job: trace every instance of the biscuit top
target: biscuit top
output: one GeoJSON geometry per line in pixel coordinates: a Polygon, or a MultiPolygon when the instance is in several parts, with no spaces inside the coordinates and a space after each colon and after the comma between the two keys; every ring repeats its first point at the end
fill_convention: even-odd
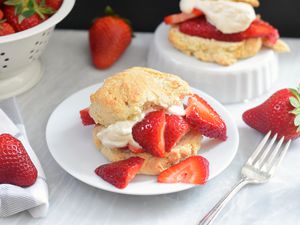
{"type": "Polygon", "coordinates": [[[133,67],[112,76],[105,80],[103,86],[93,94],[90,96],[91,104],[89,112],[96,123],[107,126],[118,121],[131,120],[141,115],[142,113],[155,108],[167,108],[174,105],[182,105],[182,99],[191,93],[188,83],[174,75],[160,72],[152,69],[140,67],[133,67]]]}

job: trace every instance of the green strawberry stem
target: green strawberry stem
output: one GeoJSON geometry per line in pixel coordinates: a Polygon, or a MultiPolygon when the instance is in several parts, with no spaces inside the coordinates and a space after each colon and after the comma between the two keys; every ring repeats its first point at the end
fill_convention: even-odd
{"type": "Polygon", "coordinates": [[[45,0],[42,0],[39,4],[35,1],[37,0],[30,0],[26,1],[22,0],[6,0],[4,3],[5,5],[12,6],[15,8],[15,14],[18,15],[18,22],[20,23],[26,18],[28,18],[35,14],[35,13],[38,14],[41,19],[46,19],[45,15],[51,15],[55,13],[55,12],[51,7],[47,7],[45,3],[45,0]]]}
{"type": "Polygon", "coordinates": [[[130,20],[126,18],[120,16],[113,10],[111,6],[106,6],[105,11],[104,9],[104,14],[107,16],[114,16],[120,18],[125,22],[127,23],[131,30],[131,33],[132,37],[135,37],[133,31],[132,24],[130,20]]]}
{"type": "Polygon", "coordinates": [[[289,112],[295,115],[294,124],[297,128],[297,132],[300,132],[300,86],[296,89],[289,89],[293,96],[289,98],[290,102],[290,104],[295,108],[289,112]]]}

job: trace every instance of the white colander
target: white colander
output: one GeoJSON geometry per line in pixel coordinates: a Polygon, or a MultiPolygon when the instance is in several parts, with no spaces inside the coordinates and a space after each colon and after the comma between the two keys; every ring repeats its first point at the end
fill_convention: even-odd
{"type": "Polygon", "coordinates": [[[56,24],[66,17],[73,7],[75,3],[75,0],[64,0],[59,10],[51,17],[42,23],[34,27],[24,31],[9,35],[0,37],[0,100],[23,93],[35,85],[40,80],[43,71],[41,62],[40,62],[39,58],[46,46],[56,24]]]}

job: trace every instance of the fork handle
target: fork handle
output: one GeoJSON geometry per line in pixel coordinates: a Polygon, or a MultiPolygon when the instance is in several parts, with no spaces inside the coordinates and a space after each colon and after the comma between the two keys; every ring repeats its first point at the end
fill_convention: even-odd
{"type": "Polygon", "coordinates": [[[251,183],[250,181],[244,178],[243,178],[233,187],[231,191],[226,194],[213,208],[209,211],[199,223],[198,225],[207,225],[211,224],[220,212],[226,205],[241,189],[241,188],[250,183],[251,183]]]}

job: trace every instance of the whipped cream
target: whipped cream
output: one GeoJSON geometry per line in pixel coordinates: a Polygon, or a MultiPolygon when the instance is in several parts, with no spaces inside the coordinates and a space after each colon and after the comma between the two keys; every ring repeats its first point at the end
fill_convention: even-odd
{"type": "MultiPolygon", "coordinates": [[[[109,148],[121,148],[126,146],[129,144],[133,146],[139,148],[143,148],[133,139],[132,132],[132,127],[137,123],[141,121],[145,116],[145,115],[154,110],[147,110],[146,112],[142,113],[138,116],[135,119],[131,120],[120,121],[110,125],[107,127],[102,129],[97,133],[97,137],[101,142],[103,145],[109,148]]],[[[185,115],[185,111],[183,105],[173,105],[167,108],[167,112],[171,114],[181,116],[185,115]]]]}
{"type": "Polygon", "coordinates": [[[99,132],[98,132],[97,136],[104,146],[108,147],[109,148],[120,148],[128,145],[129,144],[134,146],[138,148],[142,148],[141,147],[138,143],[134,141],[132,134],[132,128],[138,121],[133,120],[133,121],[126,120],[128,121],[123,121],[117,122],[103,129],[99,132]]]}
{"type": "Polygon", "coordinates": [[[194,7],[201,10],[205,15],[208,22],[213,25],[224,34],[229,34],[241,32],[245,31],[251,24],[256,18],[255,12],[252,6],[246,3],[240,2],[234,2],[222,0],[213,1],[195,0],[180,0],[180,8],[182,12],[187,13],[191,13],[194,7]]]}
{"type": "Polygon", "coordinates": [[[185,110],[183,106],[184,105],[173,105],[169,107],[168,108],[168,113],[171,114],[180,116],[184,116],[185,114],[185,110]]]}

